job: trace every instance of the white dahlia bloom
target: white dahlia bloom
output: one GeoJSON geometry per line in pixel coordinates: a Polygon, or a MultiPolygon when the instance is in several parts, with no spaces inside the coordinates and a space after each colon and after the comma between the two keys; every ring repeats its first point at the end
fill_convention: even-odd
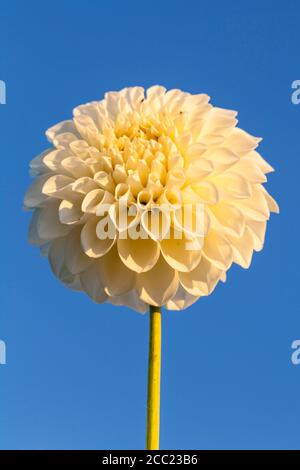
{"type": "Polygon", "coordinates": [[[234,262],[246,269],[250,266],[253,251],[262,250],[267,222],[271,212],[278,212],[278,206],[263,186],[272,167],[255,150],[260,140],[237,128],[236,112],[211,106],[206,94],[193,95],[176,89],[167,91],[164,87],[154,86],[145,91],[140,87],[126,88],[118,92],[106,93],[104,99],[75,108],[72,120],[64,121],[49,129],[46,134],[53,146],[31,162],[31,172],[36,178],[25,196],[25,208],[34,209],[29,231],[30,242],[40,246],[42,253],[48,256],[54,274],[68,287],[86,292],[94,301],[128,306],[138,311],[146,311],[148,305],[164,306],[168,309],[183,309],[212,292],[219,280],[225,281],[227,271],[234,262]],[[188,214],[194,221],[197,206],[203,207],[201,231],[186,229],[178,215],[179,207],[189,207],[188,214]],[[156,210],[164,205],[174,208],[166,217],[169,223],[168,233],[162,229],[162,212],[156,210]],[[118,216],[121,202],[125,206],[129,220],[122,225],[118,216]],[[159,228],[155,231],[150,222],[153,213],[159,228]],[[115,228],[112,236],[104,236],[108,226],[115,228]],[[138,236],[128,236],[131,227],[138,236]],[[176,231],[181,233],[181,237],[176,236],[176,231]]]}

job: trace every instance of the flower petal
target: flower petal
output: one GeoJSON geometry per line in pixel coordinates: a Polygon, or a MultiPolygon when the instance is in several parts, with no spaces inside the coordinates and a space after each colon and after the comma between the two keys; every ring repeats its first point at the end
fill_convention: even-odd
{"type": "Polygon", "coordinates": [[[56,137],[60,135],[60,134],[69,133],[73,134],[78,136],[73,120],[65,120],[53,126],[46,131],[46,135],[49,141],[52,142],[56,139],[56,137]]]}
{"type": "Polygon", "coordinates": [[[161,250],[164,258],[169,265],[173,268],[179,271],[184,272],[188,272],[192,270],[197,266],[200,261],[201,257],[201,251],[202,241],[195,239],[194,240],[183,237],[182,239],[176,239],[172,238],[168,239],[165,239],[160,242],[161,250]]]}
{"type": "Polygon", "coordinates": [[[252,237],[248,228],[246,228],[245,232],[241,238],[236,237],[228,236],[228,239],[231,245],[233,254],[233,262],[238,264],[245,269],[249,268],[252,258],[254,246],[252,237]]]}
{"type": "Polygon", "coordinates": [[[231,247],[226,238],[221,235],[214,230],[210,230],[210,231],[206,238],[204,243],[203,252],[206,258],[214,264],[218,269],[226,271],[231,265],[233,256],[231,247]]]}
{"type": "Polygon", "coordinates": [[[86,254],[88,256],[92,258],[98,258],[106,254],[111,248],[115,242],[116,238],[116,234],[111,238],[108,233],[108,237],[103,237],[103,239],[99,239],[97,235],[97,227],[100,221],[102,220],[97,217],[91,217],[86,223],[83,228],[81,232],[81,242],[83,250],[86,254]]]}
{"type": "Polygon", "coordinates": [[[218,204],[210,206],[210,210],[213,214],[217,222],[216,229],[218,229],[234,236],[241,236],[245,228],[245,219],[242,212],[235,206],[220,202],[218,204]]]}
{"type": "Polygon", "coordinates": [[[266,222],[262,222],[250,220],[247,221],[247,226],[252,237],[253,241],[253,246],[256,251],[260,251],[263,248],[266,230],[267,223],[266,222]]]}
{"type": "Polygon", "coordinates": [[[68,226],[61,224],[58,215],[58,206],[59,202],[55,200],[47,203],[48,204],[39,211],[36,223],[37,225],[37,233],[40,238],[46,240],[51,240],[60,237],[64,236],[68,233],[70,229],[68,226]]]}
{"type": "Polygon", "coordinates": [[[145,313],[148,311],[149,307],[146,303],[141,300],[140,299],[135,289],[134,289],[124,294],[119,296],[109,297],[109,302],[114,305],[119,306],[125,306],[130,308],[140,313],[145,313]]]}
{"type": "Polygon", "coordinates": [[[179,285],[176,293],[172,299],[167,302],[165,307],[169,310],[183,310],[187,308],[196,302],[200,297],[201,296],[194,296],[189,293],[180,285],[179,285]]]}
{"type": "Polygon", "coordinates": [[[90,266],[89,268],[84,271],[80,274],[81,283],[86,293],[97,303],[102,303],[106,301],[108,297],[104,290],[101,282],[100,273],[98,262],[96,259],[90,266]]]}
{"type": "Polygon", "coordinates": [[[187,292],[194,296],[206,296],[211,294],[221,277],[222,271],[209,261],[203,257],[198,265],[193,271],[186,273],[179,273],[179,279],[181,284],[187,292]]]}
{"type": "Polygon", "coordinates": [[[78,223],[84,215],[81,209],[79,204],[67,200],[63,200],[60,204],[58,210],[59,219],[62,224],[65,224],[70,225],[78,223]]]}
{"type": "Polygon", "coordinates": [[[86,269],[92,263],[92,259],[85,254],[82,249],[80,237],[81,233],[81,227],[79,226],[74,229],[69,233],[65,239],[64,258],[65,264],[69,270],[72,274],[76,274],[80,273],[86,269]]]}
{"type": "Polygon", "coordinates": [[[147,235],[147,238],[141,239],[143,238],[132,239],[129,233],[127,233],[127,238],[123,239],[119,238],[117,244],[119,255],[124,264],[130,269],[138,273],[142,273],[151,270],[156,263],[159,257],[160,251],[158,243],[153,240],[147,235]]]}
{"type": "Polygon", "coordinates": [[[48,196],[42,193],[42,189],[45,183],[49,178],[51,174],[47,174],[39,177],[35,179],[28,189],[25,195],[24,200],[24,207],[30,209],[35,207],[42,206],[48,200],[48,196]]]}
{"type": "Polygon", "coordinates": [[[136,275],[133,270],[128,269],[125,265],[120,259],[116,245],[114,245],[105,256],[104,256],[98,261],[99,267],[101,280],[105,291],[109,296],[116,296],[124,294],[133,289],[135,285],[135,279],[136,275]]]}
{"type": "Polygon", "coordinates": [[[142,273],[137,276],[136,287],[141,300],[150,305],[161,306],[167,303],[176,293],[178,286],[178,275],[176,271],[169,266],[161,255],[155,266],[149,271],[142,273]]]}

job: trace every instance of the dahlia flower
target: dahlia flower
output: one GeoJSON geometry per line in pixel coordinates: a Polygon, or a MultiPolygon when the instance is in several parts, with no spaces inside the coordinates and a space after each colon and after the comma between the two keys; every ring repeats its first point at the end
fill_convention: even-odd
{"type": "Polygon", "coordinates": [[[274,169],[259,155],[256,149],[260,140],[237,127],[236,112],[212,106],[206,94],[193,95],[176,89],[167,91],[164,87],[154,86],[145,90],[140,87],[125,88],[118,92],[106,93],[104,99],[74,108],[73,119],[64,121],[49,129],[46,134],[52,146],[31,162],[31,172],[36,178],[25,195],[25,207],[34,210],[28,235],[30,242],[40,246],[42,253],[47,255],[54,274],[68,287],[85,292],[98,304],[107,301],[116,305],[125,305],[143,313],[149,304],[179,310],[186,308],[199,298],[210,294],[220,280],[225,281],[227,271],[234,262],[245,268],[249,267],[253,252],[262,250],[267,222],[271,212],[278,212],[278,207],[263,185],[266,181],[266,174],[274,169]],[[176,225],[176,211],[170,213],[170,231],[166,238],[160,231],[154,232],[149,225],[149,213],[164,203],[179,206],[201,204],[203,208],[203,230],[199,233],[182,230],[182,239],[173,236],[176,225]],[[129,229],[120,226],[117,219],[118,205],[122,201],[128,209],[136,208],[129,221],[144,235],[135,238],[119,236],[129,229]],[[107,224],[107,218],[115,227],[114,237],[103,237],[100,228],[107,224]]]}
{"type": "Polygon", "coordinates": [[[147,449],[159,449],[160,372],[161,350],[161,320],[160,307],[181,310],[192,304],[200,297],[210,295],[220,280],[225,282],[227,270],[235,263],[248,269],[254,252],[263,248],[267,221],[271,212],[278,212],[278,206],[263,186],[266,181],[266,174],[274,169],[255,151],[260,140],[237,127],[236,112],[213,107],[205,94],[193,95],[176,89],[167,91],[163,86],[153,86],[145,91],[140,87],[126,88],[118,92],[106,93],[104,99],[75,108],[72,120],[63,121],[48,130],[46,134],[52,146],[31,162],[31,172],[36,178],[25,196],[25,207],[33,210],[29,233],[30,242],[40,246],[41,252],[48,257],[54,274],[68,287],[85,292],[97,303],[107,302],[117,305],[125,305],[143,313],[150,306],[150,326],[147,425],[147,449]]]}

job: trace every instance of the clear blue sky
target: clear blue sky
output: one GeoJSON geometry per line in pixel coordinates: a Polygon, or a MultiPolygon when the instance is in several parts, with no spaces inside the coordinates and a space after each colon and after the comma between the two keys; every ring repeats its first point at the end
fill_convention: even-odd
{"type": "Polygon", "coordinates": [[[281,214],[270,219],[264,251],[256,254],[249,271],[234,267],[230,270],[227,283],[219,286],[213,295],[200,301],[184,312],[163,314],[163,359],[161,445],[163,449],[300,448],[300,366],[291,365],[291,341],[300,338],[299,279],[299,225],[300,107],[291,103],[291,82],[299,78],[300,4],[297,0],[281,1],[252,0],[242,1],[119,1],[2,1],[0,7],[0,78],[7,84],[7,104],[0,107],[1,165],[1,292],[0,337],[7,344],[7,365],[0,367],[0,447],[12,449],[128,449],[144,447],[148,318],[124,308],[94,305],[87,297],[64,288],[53,276],[47,263],[27,241],[29,214],[22,211],[23,194],[30,181],[28,174],[28,161],[47,147],[44,131],[51,125],[70,116],[73,107],[90,100],[101,99],[104,92],[130,85],[148,86],[159,83],[169,88],[180,88],[193,93],[207,92],[216,106],[239,110],[240,127],[264,138],[260,151],[277,171],[270,175],[268,188],[280,203],[281,214]]]}

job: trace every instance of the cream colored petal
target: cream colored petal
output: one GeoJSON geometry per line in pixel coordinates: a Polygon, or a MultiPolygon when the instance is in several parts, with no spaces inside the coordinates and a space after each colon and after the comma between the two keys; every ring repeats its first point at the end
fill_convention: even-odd
{"type": "Polygon", "coordinates": [[[126,161],[125,168],[128,173],[131,171],[135,170],[137,169],[138,161],[137,156],[135,155],[130,155],[127,159],[126,161]]]}
{"type": "Polygon", "coordinates": [[[228,149],[220,147],[212,150],[208,150],[204,155],[205,158],[209,160],[213,163],[215,169],[219,170],[224,170],[230,167],[236,163],[240,160],[240,157],[234,153],[229,149],[228,149]]]}
{"type": "Polygon", "coordinates": [[[120,259],[116,245],[110,249],[108,253],[99,260],[99,264],[100,276],[102,284],[106,293],[110,296],[116,296],[124,294],[133,289],[135,285],[135,281],[136,275],[132,270],[128,269],[120,259]]]}
{"type": "Polygon", "coordinates": [[[65,149],[69,151],[70,149],[70,144],[78,138],[77,135],[76,135],[72,133],[63,133],[58,135],[57,135],[53,141],[54,146],[58,149],[65,149]]]}
{"type": "Polygon", "coordinates": [[[103,171],[99,171],[94,175],[94,179],[98,184],[101,188],[109,192],[114,193],[115,189],[115,183],[112,177],[112,175],[107,173],[103,171]]]}
{"type": "Polygon", "coordinates": [[[128,175],[127,182],[131,188],[131,191],[135,198],[136,196],[137,198],[138,193],[144,189],[144,188],[141,182],[140,177],[137,171],[133,171],[129,176],[128,175]]]}
{"type": "Polygon", "coordinates": [[[154,179],[151,174],[150,174],[148,178],[148,182],[146,188],[148,190],[153,194],[153,198],[159,198],[163,192],[164,188],[160,181],[156,180],[154,182],[154,179]]]}
{"type": "Polygon", "coordinates": [[[168,156],[167,163],[168,171],[173,171],[177,170],[178,171],[183,169],[185,164],[185,159],[181,156],[183,155],[179,154],[177,149],[176,148],[176,152],[169,155],[168,156]]]}
{"type": "Polygon", "coordinates": [[[104,290],[103,286],[101,282],[98,260],[95,260],[87,269],[80,274],[81,283],[83,288],[88,295],[93,300],[97,303],[102,303],[106,301],[108,297],[104,290]]]}
{"type": "Polygon", "coordinates": [[[66,266],[72,274],[76,274],[80,273],[88,268],[93,261],[93,260],[84,253],[82,249],[80,236],[81,234],[81,227],[76,227],[66,236],[65,240],[64,257],[64,261],[66,266]]]}
{"type": "Polygon", "coordinates": [[[41,206],[48,200],[48,196],[42,193],[42,190],[45,183],[49,178],[50,177],[49,173],[47,174],[39,177],[35,179],[28,189],[25,195],[24,200],[24,204],[25,208],[29,208],[28,209],[36,207],[41,206]]]}
{"type": "Polygon", "coordinates": [[[30,161],[29,168],[30,166],[30,176],[34,176],[33,177],[42,175],[49,172],[48,168],[45,164],[44,160],[47,155],[52,152],[52,148],[46,150],[36,157],[30,161]]]}
{"type": "Polygon", "coordinates": [[[277,203],[273,197],[268,193],[264,186],[261,185],[260,187],[262,190],[264,194],[270,212],[279,213],[280,211],[279,207],[277,203]]]}
{"type": "Polygon", "coordinates": [[[150,206],[153,204],[153,198],[152,194],[149,190],[145,189],[144,189],[138,193],[137,198],[137,205],[139,209],[145,210],[150,206]]]}
{"type": "Polygon", "coordinates": [[[165,87],[157,85],[156,85],[149,87],[146,91],[147,99],[151,98],[155,98],[163,96],[166,92],[167,91],[165,87]]]}
{"type": "Polygon", "coordinates": [[[98,185],[92,178],[88,177],[81,177],[74,181],[72,185],[72,191],[73,191],[80,194],[85,195],[89,192],[95,189],[99,189],[98,185]]]}
{"type": "Polygon", "coordinates": [[[126,183],[118,183],[115,189],[115,198],[117,201],[121,201],[125,202],[129,204],[133,203],[135,201],[132,194],[130,186],[126,183]]]}
{"type": "Polygon", "coordinates": [[[261,139],[253,136],[242,130],[238,128],[234,128],[231,133],[224,142],[224,146],[238,155],[244,155],[253,150],[257,147],[261,139]]]}
{"type": "Polygon", "coordinates": [[[218,189],[221,198],[229,198],[246,199],[252,196],[252,187],[250,183],[246,179],[240,175],[231,171],[227,171],[223,173],[216,176],[211,176],[211,181],[218,189]]]}
{"type": "Polygon", "coordinates": [[[188,182],[197,182],[202,179],[206,177],[212,173],[214,168],[212,163],[208,160],[204,158],[201,158],[189,165],[186,174],[188,182]]]}
{"type": "Polygon", "coordinates": [[[39,211],[36,223],[37,233],[40,238],[46,240],[51,240],[65,235],[71,230],[68,226],[61,224],[58,215],[58,204],[60,203],[55,200],[50,202],[44,207],[39,211]]]}
{"type": "Polygon", "coordinates": [[[93,174],[92,170],[85,164],[84,160],[80,159],[79,157],[71,156],[66,158],[61,161],[61,167],[65,169],[71,176],[71,177],[78,178],[85,176],[91,177],[93,174]]]}
{"type": "Polygon", "coordinates": [[[148,311],[149,307],[146,303],[140,300],[138,295],[135,289],[134,289],[124,294],[119,296],[109,297],[108,301],[112,304],[118,306],[125,306],[130,308],[140,313],[145,313],[148,311]]]}
{"type": "Polygon", "coordinates": [[[247,158],[251,158],[254,162],[260,169],[264,174],[266,174],[274,171],[274,168],[265,161],[260,154],[256,151],[252,151],[247,154],[247,158]]]}
{"type": "Polygon", "coordinates": [[[134,239],[130,238],[129,233],[127,239],[118,239],[117,244],[119,255],[124,264],[130,269],[135,272],[140,273],[148,271],[153,268],[159,258],[160,250],[158,243],[153,240],[148,236],[144,239],[140,238],[134,239]]]}
{"type": "Polygon", "coordinates": [[[212,107],[207,114],[201,133],[201,139],[203,135],[221,134],[219,135],[226,136],[234,128],[237,123],[236,116],[237,112],[230,110],[220,108],[216,107],[212,107]]]}
{"type": "Polygon", "coordinates": [[[192,271],[187,273],[179,273],[179,279],[181,284],[187,292],[194,296],[206,296],[212,293],[218,282],[223,272],[219,269],[212,263],[203,256],[198,266],[192,271]]]}
{"type": "Polygon", "coordinates": [[[63,200],[60,204],[58,210],[59,221],[63,224],[71,225],[77,223],[81,220],[84,215],[82,211],[81,212],[80,204],[72,202],[67,200],[63,200]]]}
{"type": "Polygon", "coordinates": [[[217,224],[215,224],[215,228],[225,232],[234,236],[240,236],[243,234],[245,227],[245,219],[242,212],[235,206],[220,202],[218,204],[210,206],[209,210],[212,212],[214,216],[217,221],[217,224]]]}
{"type": "Polygon", "coordinates": [[[161,205],[156,208],[152,208],[151,210],[143,211],[141,218],[141,224],[143,228],[150,238],[157,242],[162,239],[167,237],[170,232],[171,226],[171,216],[169,212],[162,210],[161,205]]]}
{"type": "Polygon", "coordinates": [[[122,95],[126,98],[132,109],[135,109],[138,104],[144,100],[144,88],[140,87],[128,87],[121,90],[122,95]]]}
{"type": "Polygon", "coordinates": [[[230,244],[225,237],[222,236],[214,230],[210,230],[210,231],[206,238],[204,243],[203,252],[206,258],[214,264],[218,269],[222,270],[226,270],[231,266],[233,256],[232,251],[230,244]]]}
{"type": "Polygon", "coordinates": [[[237,163],[231,168],[231,172],[236,173],[240,175],[245,177],[250,183],[263,183],[268,180],[263,172],[251,157],[245,156],[237,163]]]}
{"type": "Polygon", "coordinates": [[[117,117],[122,111],[122,110],[126,105],[126,101],[119,92],[108,92],[106,93],[105,94],[105,101],[106,109],[110,118],[114,121],[117,117]]]}
{"type": "Polygon", "coordinates": [[[91,191],[86,195],[82,202],[82,206],[81,208],[83,212],[95,214],[96,212],[97,207],[101,202],[104,196],[105,192],[103,189],[98,188],[91,191]]]}
{"type": "Polygon", "coordinates": [[[196,184],[192,186],[193,191],[197,194],[199,200],[199,198],[203,203],[212,204],[216,204],[220,199],[220,193],[218,187],[213,182],[209,181],[203,181],[202,183],[196,184]]]}
{"type": "Polygon", "coordinates": [[[65,286],[73,290],[77,291],[81,291],[83,290],[81,282],[80,277],[78,274],[74,275],[70,274],[66,280],[64,282],[65,286]]]}
{"type": "Polygon", "coordinates": [[[209,108],[210,110],[211,106],[207,107],[208,102],[210,101],[210,97],[207,94],[201,93],[197,94],[188,94],[185,99],[184,102],[183,106],[183,110],[191,113],[196,112],[202,112],[200,113],[206,112],[209,108]]]}
{"type": "Polygon", "coordinates": [[[70,148],[73,154],[76,156],[84,159],[88,157],[89,155],[89,145],[85,140],[79,139],[70,143],[70,148]]]}
{"type": "Polygon", "coordinates": [[[33,211],[33,213],[30,222],[28,232],[28,242],[33,245],[43,245],[46,241],[40,237],[37,230],[38,226],[38,221],[40,216],[41,210],[42,209],[38,208],[33,211]]]}
{"type": "Polygon", "coordinates": [[[172,238],[163,240],[160,242],[161,250],[163,256],[168,264],[173,268],[179,271],[184,272],[188,272],[192,270],[199,264],[201,257],[201,250],[202,242],[200,241],[188,239],[184,237],[185,238],[180,239],[176,239],[172,238]]]}
{"type": "Polygon", "coordinates": [[[211,147],[215,147],[223,145],[224,141],[225,138],[224,138],[223,134],[219,133],[209,133],[207,134],[201,135],[201,140],[207,148],[211,147]]]}
{"type": "Polygon", "coordinates": [[[42,193],[46,195],[60,199],[68,199],[72,198],[73,194],[72,184],[76,181],[72,178],[64,175],[54,175],[49,178],[44,184],[42,188],[42,193]]]}
{"type": "Polygon", "coordinates": [[[99,144],[99,138],[100,132],[92,118],[90,116],[82,114],[76,114],[76,116],[74,111],[74,122],[77,130],[79,134],[79,138],[81,137],[85,140],[92,146],[98,148],[99,144]]]}
{"type": "Polygon", "coordinates": [[[97,226],[101,220],[100,218],[91,216],[84,226],[81,232],[81,242],[83,250],[86,254],[88,256],[92,258],[99,258],[107,253],[111,248],[115,242],[116,238],[115,239],[116,233],[111,239],[108,235],[105,239],[100,239],[97,235],[97,226]]]}
{"type": "Polygon", "coordinates": [[[138,231],[138,227],[140,226],[141,212],[136,204],[127,205],[127,199],[120,198],[116,203],[111,205],[109,209],[109,216],[114,226],[119,233],[121,238],[126,238],[129,236],[132,238],[138,238],[126,233],[129,229],[131,231],[136,229],[138,231]]]}
{"type": "Polygon", "coordinates": [[[49,256],[49,252],[52,244],[52,241],[48,241],[50,242],[43,243],[40,247],[40,253],[42,257],[47,257],[49,256]]]}
{"type": "Polygon", "coordinates": [[[237,263],[242,267],[246,269],[250,266],[252,258],[254,246],[252,237],[250,233],[247,227],[243,236],[239,238],[236,237],[228,236],[228,239],[231,245],[233,254],[233,262],[237,263]]]}
{"type": "Polygon", "coordinates": [[[169,266],[162,256],[160,256],[159,260],[151,270],[137,275],[136,287],[141,300],[150,305],[161,306],[167,303],[175,294],[177,290],[179,281],[177,272],[169,266]]]}
{"type": "MultiPolygon", "coordinates": [[[[141,182],[144,187],[147,185],[149,173],[150,173],[150,170],[145,160],[139,160],[138,162],[137,169],[140,179],[141,182]]],[[[163,177],[162,175],[161,178],[164,177],[165,179],[165,172],[161,172],[163,173],[163,177]]]]}
{"type": "Polygon", "coordinates": [[[191,105],[190,104],[189,100],[192,95],[191,95],[180,90],[174,89],[173,90],[169,90],[165,95],[164,100],[165,109],[169,111],[171,113],[176,115],[185,110],[189,109],[191,105]]]}
{"type": "Polygon", "coordinates": [[[87,194],[83,200],[82,205],[82,211],[88,213],[95,214],[95,212],[98,216],[102,216],[106,213],[110,206],[114,201],[114,196],[109,192],[102,189],[96,189],[91,191],[87,194]]]}
{"type": "Polygon", "coordinates": [[[160,205],[170,206],[171,208],[173,207],[177,207],[178,204],[181,205],[183,200],[183,195],[179,188],[174,186],[172,187],[167,187],[159,198],[158,201],[160,205]]]}
{"type": "Polygon", "coordinates": [[[117,164],[114,169],[112,174],[115,184],[119,185],[120,184],[125,183],[125,182],[127,178],[127,172],[124,165],[118,164],[117,164]]]}
{"type": "Polygon", "coordinates": [[[70,151],[69,151],[65,149],[54,149],[43,158],[43,162],[46,167],[51,171],[58,173],[62,173],[64,174],[65,172],[61,164],[62,161],[67,158],[70,157],[70,151]]]}
{"type": "Polygon", "coordinates": [[[247,199],[241,199],[232,201],[236,206],[247,218],[252,219],[258,221],[265,221],[269,219],[270,215],[270,211],[264,194],[259,185],[254,185],[252,188],[252,196],[247,199]]]}
{"type": "Polygon", "coordinates": [[[185,154],[186,156],[187,161],[190,163],[194,161],[198,161],[206,151],[207,150],[207,146],[203,143],[197,142],[198,143],[193,143],[190,145],[188,147],[185,154]]]}
{"type": "Polygon", "coordinates": [[[253,241],[253,246],[256,251],[260,251],[263,247],[264,243],[267,224],[266,222],[262,222],[250,220],[247,221],[247,226],[252,237],[253,241]]]}
{"type": "Polygon", "coordinates": [[[210,214],[208,210],[204,204],[200,202],[197,202],[192,204],[185,204],[180,207],[174,210],[171,214],[172,222],[174,229],[178,231],[179,233],[183,233],[186,238],[192,239],[196,238],[201,240],[208,232],[211,224],[210,221],[210,214]]]}
{"type": "Polygon", "coordinates": [[[186,181],[186,173],[184,169],[182,168],[176,169],[171,170],[168,171],[167,175],[166,186],[169,187],[174,187],[182,188],[184,184],[186,181]]]}
{"type": "Polygon", "coordinates": [[[102,102],[96,101],[94,101],[77,106],[73,111],[73,115],[76,117],[78,116],[85,115],[89,116],[94,122],[97,126],[99,123],[99,119],[104,112],[104,109],[103,104],[104,100],[100,101],[102,102]]]}
{"type": "Polygon", "coordinates": [[[52,142],[61,134],[70,133],[70,134],[74,134],[78,139],[78,134],[75,127],[73,120],[65,120],[53,126],[46,131],[46,135],[49,141],[52,142]]]}
{"type": "Polygon", "coordinates": [[[72,274],[67,267],[64,261],[65,245],[65,239],[56,239],[51,245],[49,251],[49,260],[51,268],[55,276],[59,278],[61,282],[62,282],[69,288],[77,291],[81,291],[82,289],[80,278],[77,274],[75,275],[72,274]]]}
{"type": "MultiPolygon", "coordinates": [[[[158,159],[155,158],[152,162],[151,165],[151,174],[154,178],[154,179],[159,181],[164,185],[166,181],[166,179],[167,173],[165,164],[158,159]]],[[[146,176],[138,169],[139,178],[143,186],[146,186],[148,177],[148,175],[150,172],[149,170],[146,176]]],[[[140,167],[140,163],[138,163],[138,168],[140,167]]]]}
{"type": "Polygon", "coordinates": [[[180,285],[179,285],[176,293],[173,298],[166,303],[165,308],[169,310],[183,310],[187,308],[196,302],[200,297],[201,296],[194,296],[190,294],[180,285]]]}
{"type": "Polygon", "coordinates": [[[64,279],[64,269],[65,263],[64,265],[65,245],[65,236],[64,238],[60,238],[52,242],[52,243],[49,250],[49,262],[52,270],[55,276],[62,280],[64,279]]]}

